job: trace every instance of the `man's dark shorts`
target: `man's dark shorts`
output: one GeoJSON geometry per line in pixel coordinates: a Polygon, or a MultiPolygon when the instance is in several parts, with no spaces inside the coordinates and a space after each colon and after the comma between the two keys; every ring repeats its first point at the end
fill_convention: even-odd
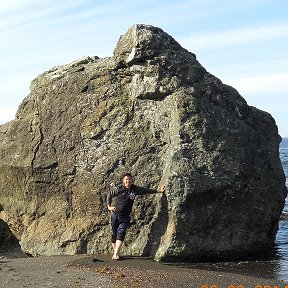
{"type": "Polygon", "coordinates": [[[113,213],[112,212],[111,217],[112,236],[111,239],[112,243],[115,243],[116,241],[117,240],[124,241],[125,235],[126,235],[126,231],[130,224],[130,219],[129,215],[124,215],[120,213],[113,213]]]}

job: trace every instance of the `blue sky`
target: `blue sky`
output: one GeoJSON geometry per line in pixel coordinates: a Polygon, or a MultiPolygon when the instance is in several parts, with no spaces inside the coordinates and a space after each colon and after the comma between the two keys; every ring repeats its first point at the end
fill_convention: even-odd
{"type": "Polygon", "coordinates": [[[0,125],[13,119],[18,106],[29,93],[29,83],[41,73],[57,65],[66,64],[84,56],[95,56],[104,57],[111,56],[120,36],[126,32],[131,25],[138,23],[150,24],[161,28],[177,40],[183,47],[196,54],[199,61],[207,70],[227,84],[236,88],[249,104],[270,113],[275,118],[281,137],[288,137],[288,0],[240,0],[236,1],[224,0],[157,1],[147,0],[98,1],[92,0],[0,0],[0,53],[1,57],[0,74],[0,125]]]}

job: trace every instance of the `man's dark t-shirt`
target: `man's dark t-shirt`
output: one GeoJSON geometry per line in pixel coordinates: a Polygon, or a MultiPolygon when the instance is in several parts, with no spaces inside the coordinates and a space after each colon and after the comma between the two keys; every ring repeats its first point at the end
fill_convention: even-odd
{"type": "Polygon", "coordinates": [[[130,215],[134,201],[134,200],[137,195],[152,194],[157,193],[157,190],[153,189],[150,189],[138,186],[132,184],[130,188],[129,189],[127,188],[123,185],[116,187],[110,191],[107,195],[107,205],[111,206],[113,196],[114,197],[116,197],[115,208],[116,206],[116,213],[120,213],[124,215],[130,215]]]}

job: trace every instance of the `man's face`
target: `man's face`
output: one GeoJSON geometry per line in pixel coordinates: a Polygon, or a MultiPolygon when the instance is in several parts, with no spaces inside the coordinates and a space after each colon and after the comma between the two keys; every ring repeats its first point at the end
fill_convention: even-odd
{"type": "Polygon", "coordinates": [[[132,184],[132,178],[128,176],[125,176],[123,179],[123,183],[126,188],[130,188],[132,184]]]}

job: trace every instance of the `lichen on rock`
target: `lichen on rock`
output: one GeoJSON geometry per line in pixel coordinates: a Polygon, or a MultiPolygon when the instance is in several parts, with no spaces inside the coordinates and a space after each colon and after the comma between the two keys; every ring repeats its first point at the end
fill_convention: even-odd
{"type": "Polygon", "coordinates": [[[109,215],[105,202],[106,192],[119,182],[121,174],[128,171],[133,174],[138,185],[154,187],[161,183],[167,185],[167,193],[163,195],[150,195],[136,200],[124,251],[128,255],[149,255],[158,260],[197,259],[201,257],[232,257],[236,255],[246,255],[273,245],[286,194],[285,179],[278,152],[280,137],[274,120],[271,115],[248,105],[238,92],[209,73],[197,60],[195,55],[183,48],[170,36],[159,28],[148,25],[134,25],[120,39],[111,58],[86,57],[69,64],[55,67],[34,79],[31,84],[31,92],[23,101],[18,110],[15,120],[0,126],[0,203],[3,207],[0,217],[8,224],[25,252],[34,255],[90,253],[106,253],[111,252],[109,215]]]}

